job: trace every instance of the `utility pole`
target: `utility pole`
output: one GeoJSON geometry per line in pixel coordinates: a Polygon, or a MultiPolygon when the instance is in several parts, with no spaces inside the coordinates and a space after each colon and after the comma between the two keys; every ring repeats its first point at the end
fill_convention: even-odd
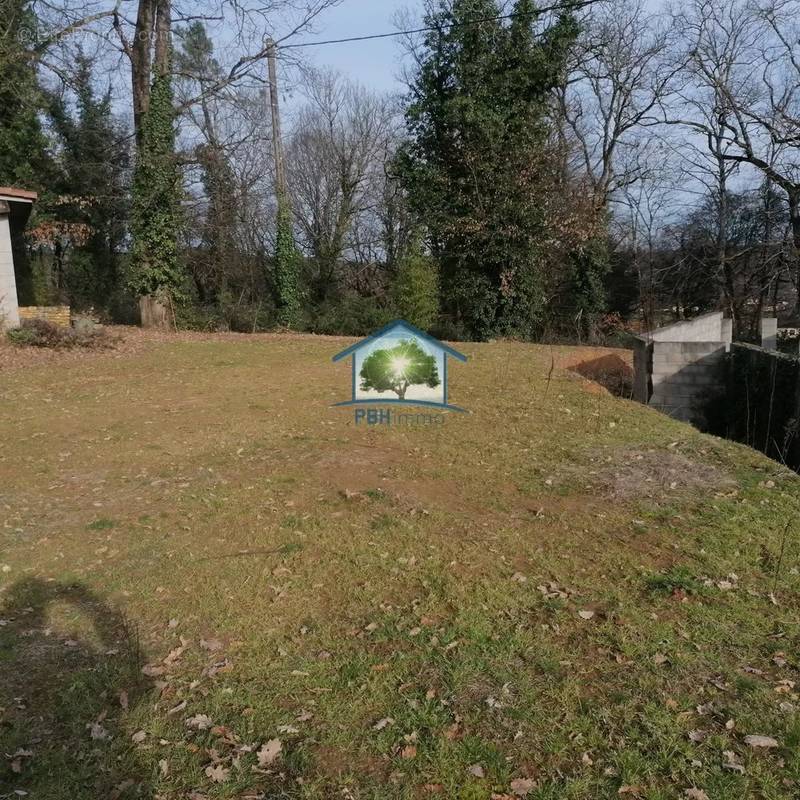
{"type": "Polygon", "coordinates": [[[279,322],[289,329],[297,325],[300,313],[300,296],[299,279],[300,259],[294,243],[292,224],[292,211],[289,197],[281,134],[277,72],[277,45],[271,37],[265,40],[267,58],[275,167],[277,216],[276,221],[276,242],[274,264],[274,278],[278,304],[279,322]]]}
{"type": "Polygon", "coordinates": [[[276,173],[276,186],[279,204],[285,201],[287,190],[286,176],[282,145],[276,59],[277,53],[277,46],[272,38],[267,38],[265,43],[267,52],[269,87],[269,95],[272,123],[273,148],[276,173]]]}

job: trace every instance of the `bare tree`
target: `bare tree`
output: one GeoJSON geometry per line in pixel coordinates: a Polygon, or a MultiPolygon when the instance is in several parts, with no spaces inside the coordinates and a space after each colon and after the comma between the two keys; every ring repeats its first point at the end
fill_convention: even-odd
{"type": "Polygon", "coordinates": [[[567,79],[557,93],[557,105],[565,139],[569,135],[574,153],[573,167],[584,174],[591,188],[598,211],[605,211],[612,195],[636,181],[643,167],[640,154],[643,144],[640,134],[642,126],[654,121],[654,113],[667,87],[669,71],[660,57],[665,40],[644,0],[612,0],[592,9],[587,16],[582,37],[574,51],[567,79]]]}
{"type": "MultiPolygon", "coordinates": [[[[708,150],[717,161],[720,179],[727,170],[724,164],[745,165],[759,172],[784,192],[790,216],[796,261],[794,279],[796,289],[800,288],[800,114],[800,42],[797,18],[800,6],[797,0],[769,0],[766,4],[748,0],[732,0],[723,6],[711,0],[695,0],[675,16],[682,72],[671,104],[665,107],[665,121],[681,124],[705,139],[708,150]]],[[[722,259],[725,242],[720,238],[719,251],[722,259]]],[[[795,311],[800,312],[800,296],[798,292],[795,311]]]]}
{"type": "Polygon", "coordinates": [[[649,151],[650,168],[645,171],[636,182],[621,189],[613,226],[618,250],[628,257],[637,279],[639,312],[645,332],[651,330],[659,324],[659,301],[663,295],[662,289],[664,273],[668,268],[662,262],[662,253],[666,222],[673,213],[676,197],[675,192],[680,173],[675,164],[675,160],[664,143],[660,142],[649,151]]]}
{"type": "Polygon", "coordinates": [[[312,289],[316,300],[322,300],[336,283],[336,267],[350,245],[365,246],[364,240],[353,242],[352,233],[363,234],[363,228],[357,228],[356,220],[371,209],[376,199],[376,188],[385,178],[385,163],[393,131],[393,110],[387,99],[346,81],[334,73],[311,73],[308,87],[309,103],[299,112],[287,150],[289,182],[297,223],[302,235],[302,241],[313,262],[312,289]]]}

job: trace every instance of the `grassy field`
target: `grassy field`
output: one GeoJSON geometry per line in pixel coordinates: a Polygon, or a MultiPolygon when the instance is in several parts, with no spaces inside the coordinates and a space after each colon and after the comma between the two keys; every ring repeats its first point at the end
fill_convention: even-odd
{"type": "Polygon", "coordinates": [[[611,397],[572,373],[550,365],[593,356],[512,343],[464,345],[471,362],[451,369],[451,400],[470,410],[432,428],[355,427],[352,411],[329,407],[348,396],[349,368],[329,362],[345,340],[286,337],[222,337],[156,341],[118,353],[8,360],[0,381],[0,796],[66,800],[150,798],[527,798],[770,799],[800,797],[800,674],[799,479],[747,448],[707,437],[636,404],[611,397]]]}

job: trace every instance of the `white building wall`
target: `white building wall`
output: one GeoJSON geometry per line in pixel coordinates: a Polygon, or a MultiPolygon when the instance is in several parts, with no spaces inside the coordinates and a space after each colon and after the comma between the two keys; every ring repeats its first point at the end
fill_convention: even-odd
{"type": "Polygon", "coordinates": [[[18,301],[13,258],[9,219],[9,214],[0,214],[0,328],[7,327],[15,327],[19,325],[18,301]]]}

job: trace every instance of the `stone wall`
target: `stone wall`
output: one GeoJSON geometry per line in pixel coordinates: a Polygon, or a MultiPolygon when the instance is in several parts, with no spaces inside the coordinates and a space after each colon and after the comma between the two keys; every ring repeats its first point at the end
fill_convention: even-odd
{"type": "Polygon", "coordinates": [[[725,390],[726,383],[724,367],[724,361],[728,344],[723,341],[654,341],[652,357],[652,393],[649,404],[672,417],[704,427],[706,422],[704,410],[708,403],[725,390]]]}
{"type": "Polygon", "coordinates": [[[41,319],[60,326],[69,327],[71,323],[71,315],[69,306],[35,306],[33,307],[19,307],[19,314],[20,321],[35,319],[41,319]]]}

